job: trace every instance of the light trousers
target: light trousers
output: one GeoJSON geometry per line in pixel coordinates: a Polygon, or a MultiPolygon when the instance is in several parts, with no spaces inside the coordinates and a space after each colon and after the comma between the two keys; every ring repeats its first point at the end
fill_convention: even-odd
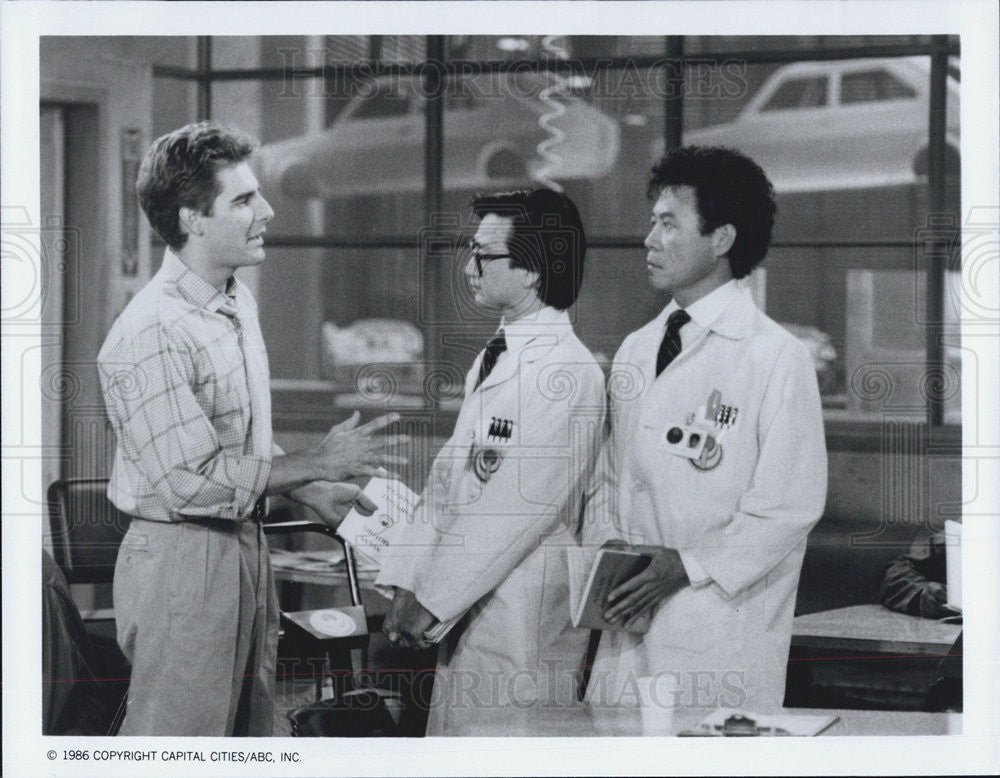
{"type": "Polygon", "coordinates": [[[266,540],[259,522],[212,520],[169,523],[134,519],[119,550],[114,579],[114,603],[119,644],[133,666],[126,715],[120,735],[222,736],[269,736],[273,728],[279,611],[266,540]]]}

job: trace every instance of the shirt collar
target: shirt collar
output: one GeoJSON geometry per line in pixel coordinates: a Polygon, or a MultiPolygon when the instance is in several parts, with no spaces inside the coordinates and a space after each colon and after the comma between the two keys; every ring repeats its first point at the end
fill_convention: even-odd
{"type": "MultiPolygon", "coordinates": [[[[727,282],[685,308],[694,323],[704,329],[710,329],[730,338],[741,338],[746,324],[744,310],[747,304],[753,306],[749,290],[738,281],[734,279],[727,282]]],[[[662,327],[665,328],[668,315],[681,308],[673,298],[663,311],[662,327]]]]}
{"type": "Polygon", "coordinates": [[[227,313],[235,313],[237,306],[237,293],[239,286],[235,278],[231,276],[227,281],[226,294],[220,293],[216,288],[193,271],[175,254],[168,248],[165,252],[161,272],[166,280],[172,282],[182,298],[195,306],[213,312],[223,309],[227,313]]]}
{"type": "Polygon", "coordinates": [[[508,352],[517,352],[534,339],[540,335],[560,335],[572,326],[567,311],[547,306],[534,313],[520,318],[512,322],[501,321],[508,352]]]}

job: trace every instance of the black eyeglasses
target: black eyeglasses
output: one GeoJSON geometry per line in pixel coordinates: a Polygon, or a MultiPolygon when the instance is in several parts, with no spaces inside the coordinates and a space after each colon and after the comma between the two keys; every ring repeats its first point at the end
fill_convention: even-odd
{"type": "Polygon", "coordinates": [[[467,246],[467,250],[471,255],[476,265],[477,271],[480,276],[483,274],[482,261],[492,261],[502,259],[511,259],[511,254],[489,254],[481,252],[478,245],[475,241],[470,241],[467,246]]]}

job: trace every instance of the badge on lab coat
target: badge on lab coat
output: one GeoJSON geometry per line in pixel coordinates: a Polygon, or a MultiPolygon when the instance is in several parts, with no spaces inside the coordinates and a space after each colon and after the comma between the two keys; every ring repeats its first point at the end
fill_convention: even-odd
{"type": "Polygon", "coordinates": [[[723,447],[713,436],[709,435],[707,439],[701,455],[695,459],[690,459],[691,465],[699,470],[705,471],[714,469],[721,463],[723,454],[723,447]]]}
{"type": "Polygon", "coordinates": [[[513,420],[497,417],[491,417],[488,427],[484,431],[483,439],[495,443],[505,443],[509,442],[513,434],[514,422],[513,420]]]}
{"type": "Polygon", "coordinates": [[[704,424],[696,421],[693,414],[689,414],[685,419],[669,422],[665,427],[661,435],[659,446],[661,450],[666,450],[673,454],[690,459],[696,459],[701,457],[712,430],[704,424]]]}
{"type": "Polygon", "coordinates": [[[720,439],[735,425],[739,410],[722,402],[721,392],[717,389],[712,391],[704,405],[680,419],[668,423],[664,428],[660,439],[659,448],[689,459],[694,467],[700,470],[712,470],[721,462],[723,450],[720,439]]]}
{"type": "Polygon", "coordinates": [[[502,456],[496,449],[484,448],[473,452],[472,463],[472,468],[474,473],[481,483],[487,483],[490,478],[499,468],[503,460],[502,456]]]}

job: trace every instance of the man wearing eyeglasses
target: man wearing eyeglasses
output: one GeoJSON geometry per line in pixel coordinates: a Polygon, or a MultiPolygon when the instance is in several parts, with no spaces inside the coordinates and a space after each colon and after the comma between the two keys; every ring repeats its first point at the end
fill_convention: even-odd
{"type": "Polygon", "coordinates": [[[414,649],[428,646],[426,631],[438,622],[463,617],[441,642],[427,734],[491,734],[491,725],[468,715],[574,700],[586,646],[587,632],[570,628],[565,547],[575,544],[583,490],[594,460],[603,425],[605,402],[603,372],[574,333],[567,310],[577,298],[582,279],[585,239],[579,215],[570,198],[546,188],[484,197],[473,201],[472,209],[479,222],[464,271],[477,305],[500,316],[500,329],[476,358],[466,378],[465,397],[452,437],[436,458],[413,520],[394,539],[395,555],[386,560],[376,584],[393,589],[394,599],[384,629],[391,642],[414,649]]]}

